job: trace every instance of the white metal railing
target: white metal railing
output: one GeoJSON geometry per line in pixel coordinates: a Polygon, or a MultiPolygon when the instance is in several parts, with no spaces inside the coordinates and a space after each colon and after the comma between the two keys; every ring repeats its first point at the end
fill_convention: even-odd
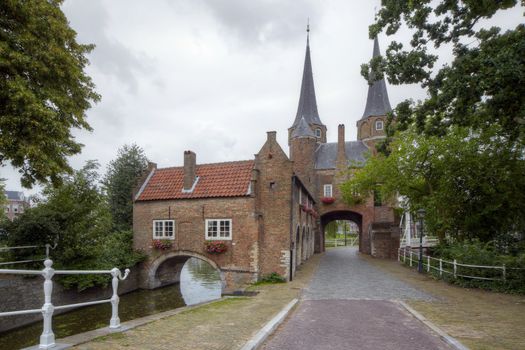
{"type": "Polygon", "coordinates": [[[119,298],[118,293],[118,286],[119,280],[125,280],[130,272],[130,270],[126,269],[123,276],[119,268],[114,268],[110,270],[54,270],[52,267],[53,263],[51,259],[44,260],[44,270],[28,270],[6,269],[0,269],[0,274],[33,275],[40,275],[44,277],[43,290],[44,288],[44,303],[41,309],[33,309],[4,312],[0,312],[0,316],[7,316],[37,313],[42,313],[43,317],[43,331],[40,337],[39,349],[46,349],[55,347],[55,336],[52,329],[52,317],[55,310],[107,303],[111,303],[112,307],[112,313],[109,328],[120,328],[120,321],[118,311],[119,298]],[[74,274],[110,274],[112,277],[112,285],[113,293],[111,298],[102,300],[57,306],[54,306],[51,299],[53,287],[53,283],[52,279],[54,275],[71,275],[74,274]]]}
{"type": "MultiPolygon", "coordinates": [[[[505,282],[507,279],[507,274],[508,270],[521,271],[525,272],[525,268],[510,268],[505,266],[505,264],[498,266],[494,266],[478,265],[458,263],[456,259],[452,261],[443,260],[442,258],[436,258],[422,254],[422,264],[427,273],[433,270],[438,272],[440,279],[445,274],[452,275],[454,279],[459,277],[464,278],[480,280],[501,281],[505,282]],[[477,269],[495,270],[498,276],[490,277],[469,275],[461,273],[458,273],[458,268],[463,267],[477,269]],[[435,262],[433,266],[432,262],[435,262]]],[[[412,249],[407,249],[401,246],[398,250],[398,261],[406,264],[407,260],[410,267],[419,263],[419,253],[414,253],[412,249]]]]}
{"type": "Polygon", "coordinates": [[[53,244],[55,245],[47,244],[43,245],[45,246],[33,245],[22,246],[4,247],[0,247],[0,253],[4,253],[13,250],[17,250],[37,248],[41,248],[45,247],[45,258],[28,260],[23,260],[3,262],[0,262],[0,266],[20,264],[34,262],[39,262],[44,261],[47,259],[49,259],[49,255],[50,249],[55,249],[57,245],[57,243],[53,244]]]}

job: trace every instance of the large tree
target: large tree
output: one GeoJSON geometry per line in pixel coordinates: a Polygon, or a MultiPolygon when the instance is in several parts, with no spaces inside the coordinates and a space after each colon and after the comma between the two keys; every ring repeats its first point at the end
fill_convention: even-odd
{"type": "Polygon", "coordinates": [[[72,173],[66,157],[79,153],[82,145],[75,141],[71,131],[75,128],[92,130],[86,120],[85,111],[101,98],[94,90],[94,83],[83,71],[88,64],[86,55],[93,49],[93,45],[84,45],[77,43],[75,31],[70,27],[66,17],[59,7],[64,0],[2,0],[0,4],[0,165],[9,162],[20,171],[22,186],[30,187],[37,182],[60,182],[62,173],[72,173]]]}
{"type": "Polygon", "coordinates": [[[368,77],[370,67],[378,79],[386,75],[391,84],[402,84],[419,83],[429,94],[423,102],[407,100],[399,104],[395,111],[397,119],[396,129],[403,130],[415,124],[417,132],[429,135],[444,135],[451,125],[467,126],[478,129],[484,129],[493,124],[500,124],[502,133],[511,141],[518,138],[523,139],[525,134],[525,26],[521,24],[503,33],[500,28],[486,26],[485,21],[501,10],[523,11],[516,0],[456,1],[444,0],[437,1],[425,0],[383,0],[374,24],[370,26],[370,36],[374,37],[383,30],[394,37],[402,26],[413,32],[408,51],[399,41],[393,41],[389,46],[384,57],[376,57],[368,64],[362,65],[362,75],[368,77]],[[437,70],[435,66],[438,57],[432,47],[438,48],[444,45],[452,49],[452,61],[437,70]]]}
{"type": "Polygon", "coordinates": [[[107,195],[110,210],[112,214],[114,224],[117,228],[127,230],[132,228],[132,214],[133,208],[132,193],[137,184],[139,177],[143,174],[147,167],[148,161],[142,148],[134,144],[130,145],[125,145],[120,148],[116,159],[110,162],[105,176],[103,181],[107,195]]]}

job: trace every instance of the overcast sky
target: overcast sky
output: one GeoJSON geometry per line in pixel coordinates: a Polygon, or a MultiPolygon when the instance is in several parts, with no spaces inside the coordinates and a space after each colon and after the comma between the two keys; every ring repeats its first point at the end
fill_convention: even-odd
{"type": "MultiPolygon", "coordinates": [[[[373,20],[375,7],[379,5],[379,0],[361,1],[335,0],[132,0],[66,0],[63,9],[81,43],[92,43],[97,46],[89,56],[91,64],[87,70],[103,99],[86,113],[93,132],[75,131],[76,139],[85,145],[81,154],[71,158],[70,162],[74,168],[80,168],[86,160],[97,159],[103,173],[108,162],[116,157],[117,149],[124,144],[136,143],[144,149],[149,159],[161,167],[182,165],[184,149],[196,151],[198,163],[251,159],[265,141],[266,131],[275,130],[282,148],[287,152],[287,129],[293,122],[297,108],[305,51],[307,18],[310,18],[312,63],[320,118],[328,129],[328,142],[336,141],[338,123],[346,124],[346,140],[356,139],[356,122],[362,115],[366,103],[367,83],[360,75],[360,65],[371,58],[373,42],[368,39],[368,26],[373,20]]],[[[393,86],[387,85],[392,106],[407,98],[424,99],[424,93],[418,86],[393,86]]],[[[499,13],[492,23],[507,28],[513,28],[523,21],[523,8],[499,13]]],[[[21,190],[17,171],[7,166],[0,170],[0,177],[7,178],[6,189],[21,190]]],[[[383,53],[392,38],[380,35],[380,46],[383,53]]],[[[395,39],[407,42],[409,35],[403,30],[395,39]]],[[[444,54],[441,63],[450,57],[444,54]]]]}

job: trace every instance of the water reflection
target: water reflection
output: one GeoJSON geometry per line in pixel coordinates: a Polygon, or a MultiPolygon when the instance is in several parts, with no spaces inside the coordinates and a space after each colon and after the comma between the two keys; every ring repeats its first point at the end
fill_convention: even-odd
{"type": "MultiPolygon", "coordinates": [[[[122,322],[173,309],[219,298],[221,294],[221,285],[219,272],[207,263],[198,259],[190,258],[184,266],[181,273],[181,283],[153,290],[140,290],[120,296],[119,315],[122,322]]],[[[111,304],[102,304],[74,310],[74,311],[53,317],[53,329],[57,339],[102,327],[108,326],[111,315],[111,304]]],[[[0,349],[18,349],[37,344],[42,330],[42,322],[40,321],[31,325],[0,334],[0,349]]]]}
{"type": "Polygon", "coordinates": [[[214,269],[211,265],[204,261],[196,258],[190,258],[185,264],[181,272],[180,290],[186,305],[192,305],[206,301],[220,298],[221,294],[221,284],[220,275],[218,271],[214,269]]]}

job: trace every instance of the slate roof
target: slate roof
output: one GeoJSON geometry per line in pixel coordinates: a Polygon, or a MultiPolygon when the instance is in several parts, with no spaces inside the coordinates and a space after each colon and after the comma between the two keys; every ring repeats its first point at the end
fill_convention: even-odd
{"type": "Polygon", "coordinates": [[[305,60],[299,102],[296,117],[292,126],[293,127],[297,126],[303,116],[308,124],[312,124],[325,125],[320,121],[317,105],[312,71],[312,67],[310,55],[309,38],[308,36],[307,41],[305,60]]]}
{"type": "Polygon", "coordinates": [[[183,193],[183,167],[177,167],[156,169],[137,199],[138,201],[199,198],[230,197],[248,196],[251,177],[254,164],[254,160],[241,161],[196,165],[196,175],[199,179],[192,193],[183,193]]]}
{"type": "MultiPolygon", "coordinates": [[[[337,147],[337,142],[329,143],[320,144],[315,153],[315,169],[336,169],[337,147]]],[[[362,141],[347,141],[345,144],[346,155],[350,165],[356,163],[364,164],[366,161],[365,155],[368,151],[368,149],[362,141]]]]}
{"type": "MultiPolygon", "coordinates": [[[[369,85],[366,105],[365,110],[361,119],[365,119],[370,116],[380,116],[385,115],[392,110],[389,100],[385,82],[384,78],[376,81],[371,85],[369,85]]],[[[380,56],[380,51],[377,36],[374,40],[373,57],[376,57],[380,56]]],[[[370,77],[371,81],[373,78],[373,74],[370,77]]]]}
{"type": "Polygon", "coordinates": [[[25,198],[23,192],[17,191],[10,191],[6,190],[5,193],[6,196],[8,200],[14,200],[23,201],[25,198]]]}
{"type": "Polygon", "coordinates": [[[316,138],[314,133],[306,121],[304,117],[303,116],[297,126],[293,129],[293,131],[291,135],[292,138],[307,137],[312,137],[316,138]]]}

